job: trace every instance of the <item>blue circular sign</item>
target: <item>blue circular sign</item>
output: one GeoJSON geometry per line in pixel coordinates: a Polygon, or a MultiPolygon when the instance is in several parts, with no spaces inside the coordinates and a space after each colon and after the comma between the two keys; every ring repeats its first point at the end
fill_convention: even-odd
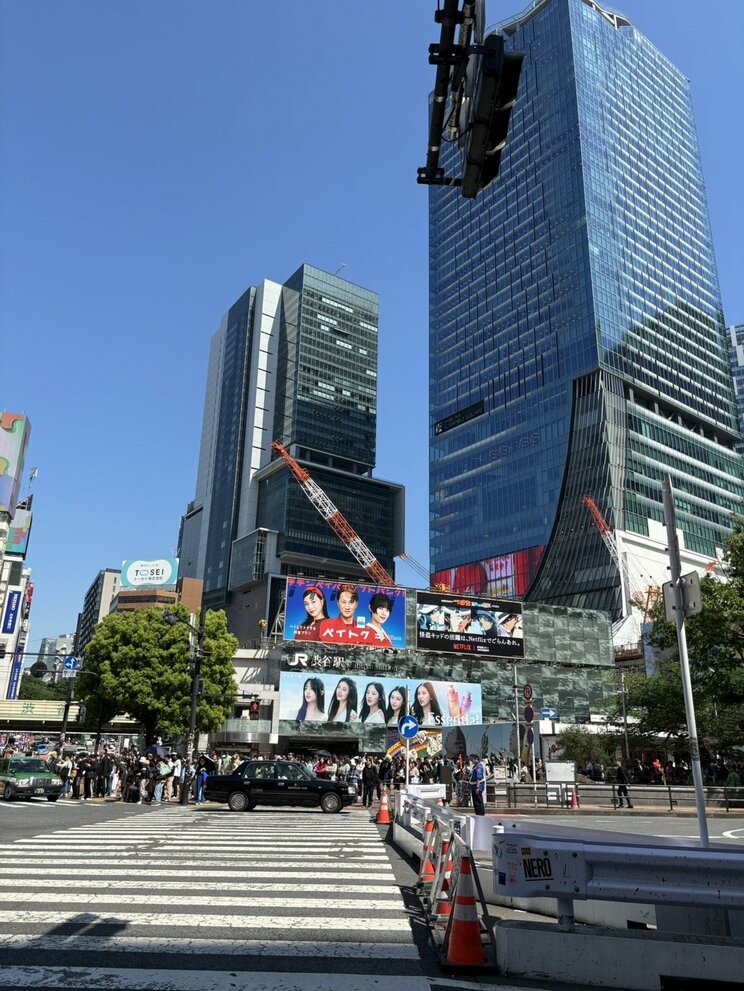
{"type": "Polygon", "coordinates": [[[414,739],[419,732],[420,727],[418,721],[415,717],[409,715],[402,718],[401,719],[398,724],[398,731],[401,737],[407,740],[414,739]]]}

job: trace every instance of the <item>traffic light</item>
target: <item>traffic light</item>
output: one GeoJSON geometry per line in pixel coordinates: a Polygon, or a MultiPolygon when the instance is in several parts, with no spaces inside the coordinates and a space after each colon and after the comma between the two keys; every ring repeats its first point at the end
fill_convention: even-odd
{"type": "Polygon", "coordinates": [[[259,702],[256,700],[252,700],[249,706],[249,720],[259,720],[259,702]]]}
{"type": "Polygon", "coordinates": [[[492,33],[484,39],[482,54],[478,56],[480,63],[476,72],[474,93],[472,97],[461,192],[465,198],[474,198],[497,177],[503,148],[506,141],[511,110],[516,100],[524,54],[504,51],[504,37],[492,33]]]}

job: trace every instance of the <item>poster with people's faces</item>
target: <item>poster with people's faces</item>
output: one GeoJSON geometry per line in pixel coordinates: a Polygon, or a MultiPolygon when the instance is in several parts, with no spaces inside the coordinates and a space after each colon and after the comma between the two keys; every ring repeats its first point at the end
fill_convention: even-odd
{"type": "Polygon", "coordinates": [[[286,594],[285,639],[290,641],[387,649],[405,649],[406,590],[396,588],[386,588],[365,584],[351,584],[299,578],[288,578],[286,594]]]}
{"type": "Polygon", "coordinates": [[[416,647],[420,650],[455,653],[463,655],[489,657],[524,657],[522,604],[516,601],[427,592],[416,592],[416,647]]]}
{"type": "Polygon", "coordinates": [[[416,716],[422,728],[438,728],[476,724],[482,721],[481,685],[440,681],[417,681],[392,677],[334,675],[325,669],[321,672],[283,672],[280,677],[280,703],[279,720],[368,726],[375,725],[396,729],[401,718],[409,714],[416,716]]]}

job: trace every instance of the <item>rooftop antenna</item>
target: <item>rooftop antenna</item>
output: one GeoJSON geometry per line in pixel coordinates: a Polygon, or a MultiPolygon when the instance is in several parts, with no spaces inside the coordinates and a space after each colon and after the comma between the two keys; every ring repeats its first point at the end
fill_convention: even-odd
{"type": "Polygon", "coordinates": [[[347,267],[347,263],[342,263],[332,275],[337,276],[347,267]]]}

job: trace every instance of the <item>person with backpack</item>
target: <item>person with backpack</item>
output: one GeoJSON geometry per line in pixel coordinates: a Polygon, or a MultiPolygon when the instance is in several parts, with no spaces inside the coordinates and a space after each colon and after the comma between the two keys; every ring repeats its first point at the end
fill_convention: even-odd
{"type": "Polygon", "coordinates": [[[154,777],[154,783],[152,805],[158,805],[162,802],[163,793],[166,781],[173,773],[173,767],[168,758],[164,757],[156,762],[154,777]]]}

